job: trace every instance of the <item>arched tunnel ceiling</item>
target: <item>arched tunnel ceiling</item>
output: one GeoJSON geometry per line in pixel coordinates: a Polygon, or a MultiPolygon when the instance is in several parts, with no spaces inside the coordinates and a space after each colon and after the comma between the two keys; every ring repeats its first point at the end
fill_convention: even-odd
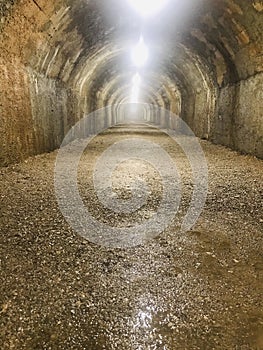
{"type": "Polygon", "coordinates": [[[137,72],[131,61],[131,49],[137,44],[141,33],[150,53],[147,65],[138,71],[143,79],[140,88],[140,99],[176,112],[192,129],[197,136],[246,152],[263,157],[262,128],[262,111],[259,101],[263,100],[262,92],[263,52],[263,2],[259,0],[168,0],[165,8],[154,17],[144,20],[132,9],[127,0],[0,0],[0,81],[3,88],[0,95],[0,126],[3,137],[3,146],[0,150],[0,165],[21,159],[26,156],[55,149],[59,146],[69,128],[86,114],[110,104],[129,101],[133,84],[131,79],[137,72]]]}
{"type": "Polygon", "coordinates": [[[192,77],[184,75],[191,71],[189,63],[185,73],[182,68],[185,57],[182,47],[192,52],[193,63],[197,63],[195,56],[199,57],[201,69],[206,68],[217,83],[221,85],[234,82],[262,71],[262,35],[263,31],[262,10],[262,1],[232,0],[170,1],[166,9],[158,17],[143,23],[135,12],[131,11],[127,2],[118,0],[84,0],[74,1],[14,0],[1,2],[1,26],[3,37],[0,57],[5,54],[19,56],[25,64],[47,76],[60,79],[76,88],[82,88],[83,84],[92,85],[95,80],[99,82],[115,74],[116,68],[130,74],[132,68],[128,60],[128,46],[137,40],[142,29],[152,53],[152,61],[149,70],[166,75],[173,74],[179,86],[192,85],[192,77]],[[120,57],[118,64],[112,58],[120,57]],[[179,76],[184,76],[185,83],[179,76]]]}

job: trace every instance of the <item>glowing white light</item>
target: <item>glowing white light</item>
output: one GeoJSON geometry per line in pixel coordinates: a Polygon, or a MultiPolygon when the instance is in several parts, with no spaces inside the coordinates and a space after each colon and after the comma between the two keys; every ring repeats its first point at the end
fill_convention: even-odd
{"type": "Polygon", "coordinates": [[[169,0],[129,0],[129,2],[131,5],[141,16],[146,17],[150,17],[161,11],[163,7],[167,4],[169,0]]]}
{"type": "Polygon", "coordinates": [[[138,103],[139,99],[139,90],[140,92],[139,86],[133,86],[131,94],[131,97],[130,102],[133,103],[138,103]]]}
{"type": "Polygon", "coordinates": [[[134,86],[139,86],[141,82],[141,75],[140,77],[139,73],[136,73],[133,77],[132,82],[134,86]]]}
{"type": "Polygon", "coordinates": [[[143,37],[141,36],[139,41],[132,51],[131,56],[133,64],[137,67],[141,67],[145,65],[148,59],[149,53],[149,51],[147,47],[144,42],[143,37]]]}
{"type": "Polygon", "coordinates": [[[133,84],[132,88],[131,97],[131,103],[138,103],[139,100],[140,86],[142,80],[140,75],[138,74],[140,73],[137,73],[133,76],[132,80],[132,84],[133,84]]]}

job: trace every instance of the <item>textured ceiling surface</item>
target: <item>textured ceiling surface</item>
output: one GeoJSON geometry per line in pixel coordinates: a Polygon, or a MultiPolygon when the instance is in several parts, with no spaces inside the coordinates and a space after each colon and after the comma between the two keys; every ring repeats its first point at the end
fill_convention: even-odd
{"type": "Polygon", "coordinates": [[[106,103],[118,85],[118,100],[124,100],[128,85],[134,72],[129,56],[130,48],[138,39],[142,31],[151,53],[147,68],[144,72],[145,95],[152,95],[152,91],[158,92],[162,84],[168,97],[171,92],[171,81],[174,85],[172,89],[177,90],[182,94],[191,95],[191,89],[202,89],[204,80],[208,85],[223,86],[246,78],[262,71],[262,60],[263,6],[261,1],[205,0],[196,1],[190,0],[181,1],[175,0],[169,2],[166,8],[158,16],[144,21],[131,9],[126,1],[114,0],[66,0],[49,1],[40,0],[0,1],[1,15],[1,29],[3,33],[0,57],[8,55],[10,59],[19,57],[24,64],[47,76],[61,80],[82,94],[102,92],[106,103]]]}

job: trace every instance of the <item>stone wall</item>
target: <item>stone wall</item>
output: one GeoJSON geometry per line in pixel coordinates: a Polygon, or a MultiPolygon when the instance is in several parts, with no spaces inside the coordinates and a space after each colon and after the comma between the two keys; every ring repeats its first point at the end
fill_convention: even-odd
{"type": "Polygon", "coordinates": [[[244,81],[241,81],[237,86],[237,96],[235,109],[234,130],[233,136],[234,138],[234,148],[243,152],[253,154],[263,159],[263,73],[260,73],[244,81]]]}
{"type": "Polygon", "coordinates": [[[213,141],[227,146],[242,152],[252,154],[260,158],[263,158],[263,81],[263,73],[259,73],[234,85],[224,87],[220,91],[218,103],[218,111],[215,122],[213,141]]]}
{"type": "Polygon", "coordinates": [[[66,131],[74,122],[72,115],[68,116],[68,111],[73,109],[71,101],[73,100],[71,92],[59,81],[45,77],[29,68],[24,66],[18,61],[14,60],[7,63],[2,61],[0,65],[0,79],[1,83],[0,106],[0,130],[1,136],[0,159],[0,166],[4,166],[8,164],[20,161],[29,156],[53,150],[59,147],[66,131]]]}
{"type": "Polygon", "coordinates": [[[46,77],[29,69],[30,85],[30,99],[32,118],[32,126],[34,130],[35,140],[35,148],[37,152],[45,152],[53,150],[59,147],[63,139],[68,123],[68,113],[67,108],[68,100],[67,89],[63,86],[61,82],[46,77]]]}
{"type": "Polygon", "coordinates": [[[0,104],[0,132],[1,136],[0,159],[0,166],[6,165],[20,160],[34,153],[34,149],[35,137],[32,125],[32,120],[30,104],[30,93],[29,84],[30,84],[26,70],[20,62],[15,60],[7,62],[0,61],[0,79],[1,83],[0,104]]]}

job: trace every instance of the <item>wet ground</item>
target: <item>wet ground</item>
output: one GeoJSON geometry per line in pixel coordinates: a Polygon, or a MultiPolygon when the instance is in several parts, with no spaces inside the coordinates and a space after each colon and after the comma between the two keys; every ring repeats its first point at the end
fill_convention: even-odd
{"type": "Polygon", "coordinates": [[[151,165],[135,160],[122,164],[118,171],[127,171],[124,179],[113,182],[117,195],[121,198],[129,198],[130,193],[126,183],[134,174],[149,182],[151,196],[144,207],[131,215],[114,214],[102,206],[95,194],[92,183],[92,174],[97,157],[113,143],[128,137],[140,138],[157,143],[170,154],[176,163],[182,182],[182,199],[179,212],[165,232],[141,246],[124,249],[112,249],[91,243],[73,231],[60,213],[54,193],[54,168],[57,152],[31,158],[23,163],[0,170],[0,248],[1,252],[0,289],[0,349],[81,349],[94,350],[107,349],[130,350],[158,349],[163,350],[225,349],[242,350],[263,350],[263,217],[262,213],[263,181],[263,162],[251,156],[245,156],[205,141],[201,141],[209,167],[209,191],[205,207],[196,225],[188,232],[179,232],[180,223],[188,208],[192,190],[191,171],[187,160],[174,141],[160,131],[141,126],[130,128],[123,126],[114,128],[96,137],[88,147],[81,160],[79,171],[79,187],[84,203],[95,218],[109,225],[122,227],[148,219],[158,206],[162,192],[161,180],[151,165]]]}

